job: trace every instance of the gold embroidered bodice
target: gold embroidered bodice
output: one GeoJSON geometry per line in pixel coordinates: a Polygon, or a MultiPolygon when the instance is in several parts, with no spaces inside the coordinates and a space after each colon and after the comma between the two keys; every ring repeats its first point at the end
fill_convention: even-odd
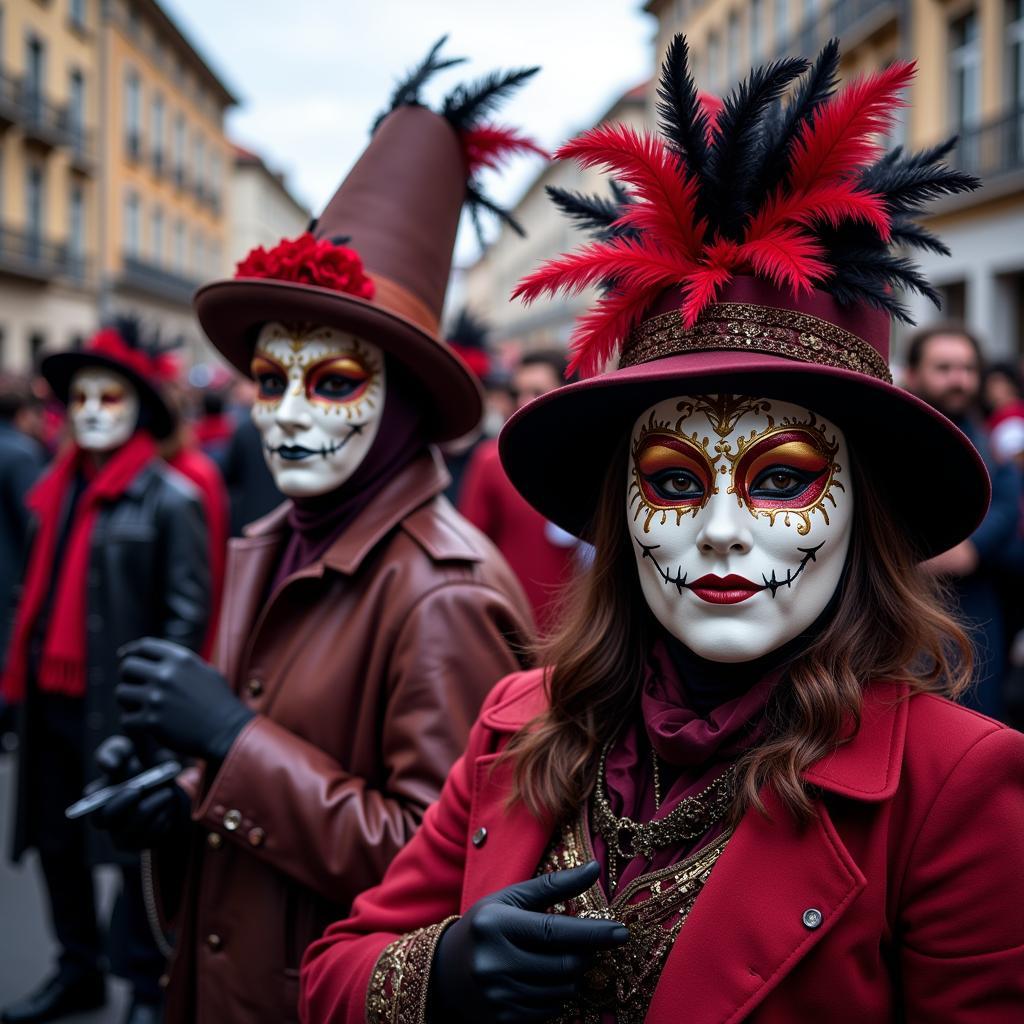
{"type": "MultiPolygon", "coordinates": [[[[604,1015],[613,1014],[617,1024],[643,1024],[661,974],[675,940],[731,834],[727,832],[672,866],[639,876],[616,893],[609,903],[599,883],[579,896],[549,908],[553,913],[618,920],[628,928],[631,937],[623,947],[599,953],[585,976],[581,997],[577,1005],[567,1006],[554,1024],[600,1024],[604,1015]]],[[[595,858],[584,814],[558,832],[539,865],[537,875],[580,866],[595,858]]]]}

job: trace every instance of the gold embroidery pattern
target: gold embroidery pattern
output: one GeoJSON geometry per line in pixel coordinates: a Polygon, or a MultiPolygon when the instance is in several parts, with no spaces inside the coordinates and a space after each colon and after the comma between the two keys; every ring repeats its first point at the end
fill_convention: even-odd
{"type": "Polygon", "coordinates": [[[443,931],[458,917],[452,916],[439,923],[402,935],[383,950],[372,972],[366,1000],[365,1019],[368,1024],[425,1024],[430,973],[435,949],[443,931]]]}
{"type": "MultiPolygon", "coordinates": [[[[675,940],[732,833],[728,832],[671,867],[639,876],[608,902],[598,883],[581,895],[552,907],[551,912],[577,917],[618,920],[628,928],[631,937],[623,947],[599,953],[585,976],[582,995],[577,1005],[567,1006],[552,1024],[600,1024],[602,1013],[613,1012],[618,1024],[643,1024],[656,987],[675,940]]],[[[580,866],[594,858],[584,817],[580,815],[575,822],[564,827],[551,844],[538,869],[538,874],[580,866]]]]}
{"type": "Polygon", "coordinates": [[[683,327],[680,312],[672,311],[650,318],[635,328],[626,342],[618,365],[623,368],[686,352],[717,350],[743,350],[782,356],[790,359],[859,372],[892,384],[891,372],[882,356],[861,338],[818,317],[795,311],[742,303],[720,303],[708,307],[691,329],[683,327]]]}

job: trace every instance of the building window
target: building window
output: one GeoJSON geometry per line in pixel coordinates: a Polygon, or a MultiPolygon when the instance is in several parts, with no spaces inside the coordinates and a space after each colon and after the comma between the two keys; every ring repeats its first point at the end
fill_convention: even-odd
{"type": "Polygon", "coordinates": [[[75,28],[82,30],[86,28],[86,0],[69,0],[69,20],[75,28]]]}
{"type": "Polygon", "coordinates": [[[184,186],[185,180],[185,166],[186,126],[184,114],[178,113],[175,118],[173,138],[173,156],[175,181],[179,188],[184,186]]]}
{"type": "Polygon", "coordinates": [[[26,233],[28,237],[29,252],[32,257],[40,256],[45,224],[45,181],[43,168],[37,164],[29,164],[26,170],[26,233]]]}
{"type": "Polygon", "coordinates": [[[173,255],[173,266],[175,271],[180,274],[184,274],[186,255],[186,227],[183,219],[178,219],[175,225],[174,232],[173,246],[174,250],[173,255]]]}
{"type": "Polygon", "coordinates": [[[1007,87],[1009,106],[1012,111],[1019,113],[1024,109],[1024,0],[1007,0],[1007,17],[1006,36],[1008,48],[1007,73],[1007,87]]]}
{"type": "Polygon", "coordinates": [[[165,160],[165,102],[162,93],[155,92],[152,101],[150,131],[151,135],[152,155],[154,171],[159,175],[163,172],[165,160]]]}
{"type": "Polygon", "coordinates": [[[707,48],[708,72],[708,85],[712,91],[720,93],[723,81],[723,69],[720,38],[717,31],[712,31],[708,33],[707,48]]]}
{"type": "Polygon", "coordinates": [[[773,44],[774,52],[781,53],[788,47],[790,30],[789,21],[789,0],[773,0],[773,19],[774,39],[773,44]]]}
{"type": "Polygon", "coordinates": [[[204,192],[205,148],[205,140],[197,131],[193,138],[193,183],[197,195],[201,198],[204,192]]]}
{"type": "Polygon", "coordinates": [[[44,332],[40,331],[32,331],[29,336],[29,346],[30,364],[33,369],[33,373],[38,373],[39,367],[41,362],[42,354],[46,346],[46,337],[44,332]]]}
{"type": "Polygon", "coordinates": [[[139,197],[136,192],[129,190],[126,195],[124,209],[124,252],[128,257],[138,258],[141,246],[141,206],[139,197]]]}
{"type": "Polygon", "coordinates": [[[741,37],[740,16],[738,10],[734,9],[728,14],[727,29],[726,54],[726,65],[727,83],[730,85],[738,79],[740,74],[741,50],[741,37]]]}
{"type": "Polygon", "coordinates": [[[219,206],[221,194],[222,168],[222,161],[220,153],[215,150],[211,147],[208,183],[211,203],[215,208],[219,206]]]}
{"type": "Polygon", "coordinates": [[[69,217],[68,250],[73,260],[79,261],[84,257],[85,241],[85,216],[84,191],[81,185],[76,184],[71,187],[69,197],[69,217]]]}
{"type": "Polygon", "coordinates": [[[976,11],[972,10],[952,21],[949,27],[949,77],[951,89],[951,126],[955,131],[977,124],[980,116],[980,43],[978,35],[978,20],[976,11]]]}
{"type": "Polygon", "coordinates": [[[38,122],[42,117],[45,82],[45,44],[39,37],[30,34],[26,41],[26,66],[24,82],[26,111],[30,119],[38,122]]]}
{"type": "Polygon", "coordinates": [[[192,265],[195,275],[201,275],[204,264],[205,256],[205,245],[203,236],[201,232],[197,230],[194,235],[193,244],[193,256],[192,265]]]}
{"type": "Polygon", "coordinates": [[[75,149],[81,149],[84,143],[85,127],[85,84],[83,72],[74,68],[69,75],[69,97],[67,110],[68,126],[74,140],[75,149]]]}
{"type": "Polygon", "coordinates": [[[157,265],[162,265],[164,261],[164,212],[160,206],[155,206],[152,211],[151,218],[150,245],[151,261],[157,265]]]}
{"type": "Polygon", "coordinates": [[[751,63],[756,64],[763,60],[765,48],[765,6],[766,0],[751,0],[750,9],[750,37],[751,63]]]}
{"type": "Polygon", "coordinates": [[[125,74],[125,94],[124,98],[125,108],[125,138],[126,152],[134,160],[140,159],[142,146],[141,131],[142,102],[140,77],[136,71],[129,69],[125,74]]]}

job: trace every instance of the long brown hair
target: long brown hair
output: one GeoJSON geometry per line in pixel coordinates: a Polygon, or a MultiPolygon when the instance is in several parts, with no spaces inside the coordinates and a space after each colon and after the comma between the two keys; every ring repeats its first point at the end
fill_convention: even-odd
{"type": "MultiPolygon", "coordinates": [[[[906,680],[913,692],[930,691],[956,697],[970,684],[973,651],[966,633],[950,614],[940,585],[920,568],[912,541],[889,513],[854,460],[850,460],[856,501],[847,570],[834,614],[819,636],[787,665],[770,710],[772,730],[767,740],[745,755],[739,765],[737,798],[732,812],[735,823],[750,806],[765,811],[758,791],[769,787],[793,815],[804,820],[813,813],[813,802],[800,776],[804,769],[837,747],[850,718],[859,723],[863,686],[881,678],[906,680]]],[[[587,800],[594,785],[598,752],[633,711],[642,686],[646,656],[659,628],[643,598],[626,520],[625,441],[612,457],[591,529],[596,556],[583,577],[569,584],[564,593],[560,629],[539,651],[549,698],[548,709],[513,737],[506,752],[515,765],[513,800],[522,800],[533,813],[565,818],[587,800]]]]}

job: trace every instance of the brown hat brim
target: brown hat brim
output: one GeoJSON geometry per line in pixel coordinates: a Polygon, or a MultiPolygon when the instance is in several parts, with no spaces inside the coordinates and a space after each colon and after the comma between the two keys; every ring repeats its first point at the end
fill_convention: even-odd
{"type": "Polygon", "coordinates": [[[568,385],[533,401],[510,419],[498,439],[505,471],[525,499],[548,519],[577,536],[586,537],[613,449],[630,433],[637,417],[652,405],[671,396],[725,391],[794,402],[821,414],[842,429],[865,474],[925,558],[944,551],[970,536],[986,514],[992,492],[986,466],[972,443],[949,419],[905,390],[864,374],[752,352],[701,351],[647,362],[568,385]]]}
{"type": "Polygon", "coordinates": [[[405,317],[360,298],[320,287],[267,279],[235,279],[215,282],[200,288],[192,300],[200,323],[213,345],[233,366],[248,377],[258,329],[271,321],[311,323],[344,329],[377,346],[400,362],[418,383],[426,417],[425,428],[429,440],[440,442],[462,437],[477,428],[483,413],[482,389],[471,371],[444,343],[405,317]]]}

